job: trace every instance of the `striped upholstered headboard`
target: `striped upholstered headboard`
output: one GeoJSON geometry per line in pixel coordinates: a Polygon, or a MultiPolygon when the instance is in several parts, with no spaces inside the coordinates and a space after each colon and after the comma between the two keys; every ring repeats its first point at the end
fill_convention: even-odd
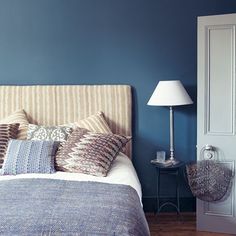
{"type": "MultiPolygon", "coordinates": [[[[106,119],[113,133],[121,134],[131,136],[131,102],[131,87],[127,85],[68,85],[64,86],[56,85],[48,86],[42,85],[44,86],[0,86],[0,120],[19,109],[24,109],[26,112],[31,123],[49,125],[56,125],[69,123],[96,113],[99,111],[103,111],[106,119]]],[[[131,141],[126,148],[126,153],[131,159],[131,141]]]]}

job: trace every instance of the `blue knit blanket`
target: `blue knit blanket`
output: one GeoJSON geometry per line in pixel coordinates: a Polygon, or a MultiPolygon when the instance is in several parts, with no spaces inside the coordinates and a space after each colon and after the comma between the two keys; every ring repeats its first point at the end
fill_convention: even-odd
{"type": "Polygon", "coordinates": [[[32,236],[36,235],[49,236],[57,235],[100,236],[110,235],[117,236],[124,235],[143,236],[150,235],[148,227],[143,210],[141,206],[139,198],[135,190],[130,186],[92,182],[83,182],[49,179],[16,179],[0,181],[0,235],[8,236],[9,235],[28,235],[32,236]]]}

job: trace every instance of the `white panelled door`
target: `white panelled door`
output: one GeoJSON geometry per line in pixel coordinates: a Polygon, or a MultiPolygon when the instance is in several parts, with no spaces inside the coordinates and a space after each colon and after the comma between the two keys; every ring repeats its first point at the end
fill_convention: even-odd
{"type": "MultiPolygon", "coordinates": [[[[197,156],[199,161],[201,158],[201,151],[206,144],[211,145],[216,148],[218,154],[214,156],[220,161],[227,164],[230,168],[234,168],[236,161],[236,118],[235,110],[236,104],[235,85],[235,70],[236,64],[235,60],[236,48],[235,38],[236,22],[236,14],[226,14],[228,15],[206,16],[198,18],[198,100],[197,123],[197,156]]],[[[232,191],[224,201],[213,203],[207,203],[197,199],[197,229],[201,231],[222,232],[227,233],[236,234],[236,196],[235,183],[233,183],[232,191]]]]}

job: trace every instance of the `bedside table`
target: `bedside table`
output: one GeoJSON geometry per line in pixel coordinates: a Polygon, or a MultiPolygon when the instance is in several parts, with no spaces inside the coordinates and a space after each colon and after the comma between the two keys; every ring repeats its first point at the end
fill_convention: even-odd
{"type": "Polygon", "coordinates": [[[157,193],[156,197],[157,201],[157,206],[156,213],[160,213],[163,208],[164,207],[169,205],[175,208],[178,214],[180,213],[180,209],[179,190],[179,179],[181,170],[184,165],[185,165],[184,162],[180,162],[175,165],[166,166],[160,163],[151,162],[155,167],[157,171],[157,193]],[[162,202],[160,205],[160,197],[161,199],[160,189],[161,177],[165,176],[163,175],[174,175],[176,178],[175,185],[175,201],[168,201],[162,202]]]}

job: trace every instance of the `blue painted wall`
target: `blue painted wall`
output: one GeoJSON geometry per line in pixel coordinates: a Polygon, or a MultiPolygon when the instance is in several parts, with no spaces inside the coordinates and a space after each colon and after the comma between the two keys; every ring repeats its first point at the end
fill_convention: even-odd
{"type": "MultiPolygon", "coordinates": [[[[175,118],[175,145],[177,158],[188,162],[195,159],[196,131],[196,115],[197,53],[197,16],[203,15],[229,13],[236,12],[236,0],[230,0],[138,0],[0,0],[0,84],[129,84],[133,86],[134,111],[134,155],[133,160],[142,184],[145,199],[151,199],[155,194],[155,170],[150,164],[150,160],[154,158],[157,149],[168,150],[169,144],[169,117],[168,108],[150,107],[145,105],[159,80],[165,80],[180,79],[195,102],[193,106],[180,107],[176,109],[175,118]]],[[[181,197],[191,197],[190,193],[183,182],[181,189],[181,197]]],[[[167,182],[163,189],[167,191],[173,189],[167,182]]]]}

